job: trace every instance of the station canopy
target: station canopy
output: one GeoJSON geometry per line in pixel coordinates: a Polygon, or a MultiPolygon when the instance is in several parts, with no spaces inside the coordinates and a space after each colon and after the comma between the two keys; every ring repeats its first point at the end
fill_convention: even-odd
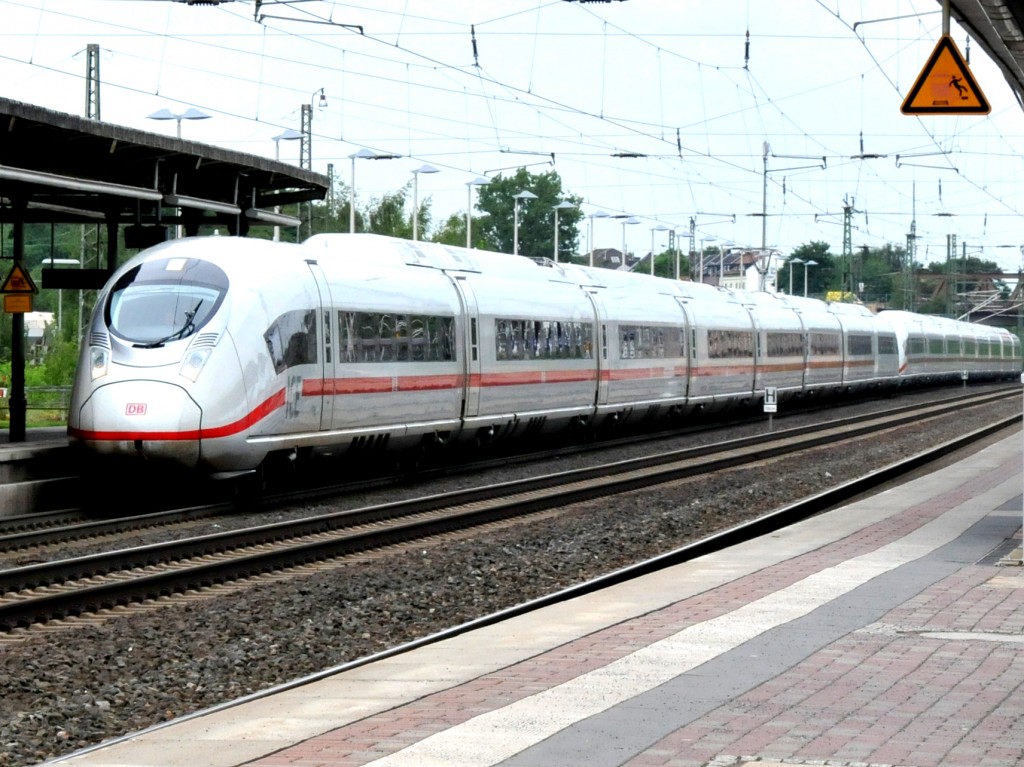
{"type": "MultiPolygon", "coordinates": [[[[325,198],[328,188],[328,177],[279,161],[49,110],[37,106],[0,98],[0,224],[75,223],[106,225],[111,247],[123,232],[126,247],[143,248],[167,239],[169,226],[182,226],[185,234],[196,235],[201,226],[214,225],[232,235],[245,236],[251,226],[298,225],[298,219],[275,212],[278,207],[325,198]]],[[[98,287],[113,268],[113,255],[108,249],[108,267],[89,277],[86,270],[59,270],[61,284],[48,284],[44,272],[44,287],[98,287]],[[95,284],[66,284],[68,279],[95,284]]]]}

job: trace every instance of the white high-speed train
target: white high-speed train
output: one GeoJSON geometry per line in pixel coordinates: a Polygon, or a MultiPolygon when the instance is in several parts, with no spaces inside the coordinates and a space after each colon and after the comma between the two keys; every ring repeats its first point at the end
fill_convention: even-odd
{"type": "Polygon", "coordinates": [[[100,295],[83,348],[69,414],[71,443],[96,454],[139,456],[223,476],[254,470],[270,455],[301,455],[316,448],[392,449],[469,439],[482,440],[682,416],[696,409],[724,409],[756,402],[773,386],[780,400],[925,381],[1015,377],[1021,372],[1021,343],[1005,330],[902,312],[871,313],[864,307],[772,294],[731,292],[706,285],[372,235],[328,235],[293,244],[229,237],[185,238],[142,251],[116,271],[100,295]]]}

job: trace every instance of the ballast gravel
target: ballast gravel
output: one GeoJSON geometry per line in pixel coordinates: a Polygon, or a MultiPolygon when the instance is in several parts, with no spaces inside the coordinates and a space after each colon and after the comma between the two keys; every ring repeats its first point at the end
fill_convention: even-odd
{"type": "MultiPolygon", "coordinates": [[[[422,545],[349,565],[296,578],[259,583],[240,590],[84,625],[79,621],[60,631],[28,632],[25,638],[0,643],[0,767],[30,765],[345,663],[534,598],[679,547],[700,536],[770,510],[985,425],[1016,406],[1005,402],[901,431],[899,437],[863,438],[855,449],[823,449],[806,458],[778,460],[723,475],[690,480],[571,507],[564,512],[427,546],[422,545]]],[[[474,482],[500,481],[526,471],[512,467],[474,482]]],[[[766,428],[760,423],[730,429],[729,437],[766,428]]],[[[451,489],[443,481],[431,490],[451,489]]]]}

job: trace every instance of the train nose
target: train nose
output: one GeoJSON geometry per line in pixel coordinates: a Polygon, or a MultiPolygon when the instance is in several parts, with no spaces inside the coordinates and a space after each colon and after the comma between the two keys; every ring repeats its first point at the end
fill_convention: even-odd
{"type": "Polygon", "coordinates": [[[202,410],[181,386],[153,381],[134,381],[130,383],[113,383],[98,387],[81,406],[78,427],[74,436],[99,453],[123,455],[133,454],[159,461],[169,461],[188,468],[196,467],[200,454],[200,431],[202,410]]]}

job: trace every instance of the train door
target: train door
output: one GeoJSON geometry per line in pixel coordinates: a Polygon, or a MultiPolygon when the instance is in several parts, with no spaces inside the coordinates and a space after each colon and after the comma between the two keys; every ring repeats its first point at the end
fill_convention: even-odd
{"type": "Polygon", "coordinates": [[[764,391],[767,384],[765,378],[767,364],[765,358],[767,351],[765,347],[766,340],[765,335],[765,329],[760,322],[758,313],[748,304],[742,305],[749,316],[753,333],[753,367],[752,372],[753,390],[755,394],[760,391],[764,391]]]}
{"type": "Polygon", "coordinates": [[[317,336],[319,340],[318,358],[320,371],[319,382],[315,383],[311,380],[303,382],[304,399],[318,396],[320,400],[319,404],[320,420],[319,428],[322,430],[331,428],[334,402],[335,359],[336,313],[334,309],[329,286],[320,266],[313,260],[306,260],[317,287],[320,303],[317,320],[317,336]]]}
{"type": "Polygon", "coordinates": [[[677,376],[682,376],[682,395],[689,400],[691,390],[692,360],[692,352],[691,347],[694,342],[693,335],[691,331],[695,324],[691,309],[685,298],[677,296],[676,301],[682,311],[681,342],[681,352],[685,367],[683,371],[677,371],[677,376]]]}
{"type": "Polygon", "coordinates": [[[456,289],[460,304],[461,348],[458,358],[462,361],[463,389],[461,415],[463,419],[479,415],[481,372],[480,331],[478,306],[474,291],[465,275],[448,275],[456,289]]]}
{"type": "Polygon", "coordinates": [[[608,403],[609,382],[605,373],[609,366],[608,353],[608,311],[596,289],[584,290],[593,308],[595,321],[594,326],[593,351],[596,368],[595,406],[599,407],[608,403]]]}

